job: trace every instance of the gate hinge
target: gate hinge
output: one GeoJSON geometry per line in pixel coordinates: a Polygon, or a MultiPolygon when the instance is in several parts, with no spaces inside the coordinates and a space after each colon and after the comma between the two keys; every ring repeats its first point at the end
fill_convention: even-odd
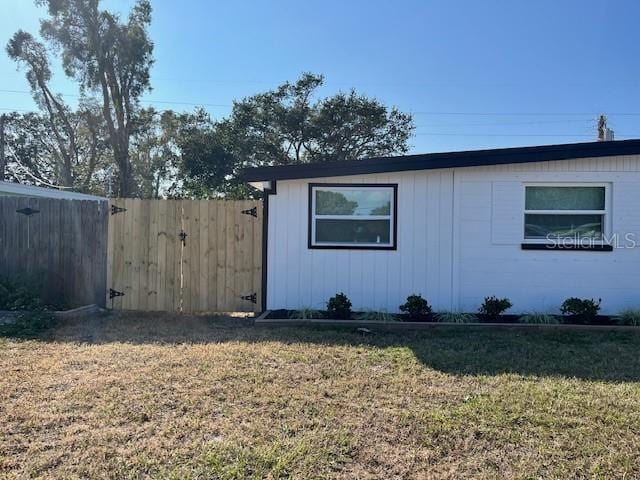
{"type": "Polygon", "coordinates": [[[252,208],[244,210],[241,211],[242,214],[250,215],[256,218],[257,218],[257,207],[252,207],[252,208]]]}
{"type": "Polygon", "coordinates": [[[109,291],[109,299],[112,299],[116,297],[124,296],[126,294],[123,292],[117,291],[112,288],[110,288],[109,291]]]}
{"type": "Polygon", "coordinates": [[[115,206],[117,205],[113,204],[111,206],[111,215],[114,215],[118,213],[125,212],[126,210],[126,208],[115,206]]]}
{"type": "Polygon", "coordinates": [[[241,299],[245,300],[250,301],[255,304],[257,303],[257,295],[255,292],[249,295],[244,295],[240,297],[241,299]]]}
{"type": "Polygon", "coordinates": [[[28,217],[32,215],[40,212],[39,210],[30,208],[31,207],[28,207],[24,208],[16,210],[16,213],[19,213],[27,216],[28,217]]]}

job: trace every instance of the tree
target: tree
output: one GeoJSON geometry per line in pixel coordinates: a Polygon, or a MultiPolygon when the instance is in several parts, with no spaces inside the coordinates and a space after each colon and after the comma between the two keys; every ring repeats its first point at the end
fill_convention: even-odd
{"type": "Polygon", "coordinates": [[[237,198],[247,198],[252,195],[251,188],[235,179],[238,163],[236,158],[233,154],[233,146],[230,142],[233,137],[228,130],[230,126],[228,122],[214,122],[206,112],[200,109],[191,115],[183,115],[179,120],[179,127],[177,133],[177,143],[180,153],[181,162],[180,166],[183,172],[189,172],[183,179],[181,194],[187,196],[203,198],[223,196],[230,199],[237,198]]]}
{"type": "Polygon", "coordinates": [[[311,135],[312,131],[311,122],[314,107],[311,103],[312,95],[323,82],[323,77],[306,73],[294,84],[287,82],[273,90],[250,97],[234,103],[231,116],[226,122],[224,131],[230,138],[230,143],[234,148],[236,156],[245,159],[246,164],[253,165],[302,163],[306,161],[307,147],[312,140],[311,135]]]}
{"type": "Polygon", "coordinates": [[[52,94],[48,84],[51,78],[51,72],[45,47],[42,43],[35,40],[32,35],[20,30],[13,35],[6,48],[9,57],[18,63],[26,66],[26,76],[32,91],[34,98],[38,104],[47,114],[47,123],[55,141],[55,147],[52,152],[59,161],[59,174],[57,179],[61,185],[69,187],[74,186],[73,166],[78,160],[78,149],[75,132],[71,117],[72,113],[59,96],[52,94]]]}
{"type": "Polygon", "coordinates": [[[139,196],[145,198],[160,198],[176,191],[181,185],[177,173],[177,166],[179,155],[179,148],[177,143],[179,127],[189,118],[190,114],[177,114],[171,110],[160,112],[152,108],[140,109],[136,115],[131,141],[131,156],[134,181],[139,196]]]}
{"type": "Polygon", "coordinates": [[[390,202],[385,202],[385,204],[377,207],[373,208],[370,213],[372,215],[390,215],[391,210],[391,206],[390,202]]]}
{"type": "Polygon", "coordinates": [[[130,141],[140,97],[149,87],[149,71],[152,64],[153,45],[147,31],[151,17],[151,7],[148,0],[138,0],[125,23],[117,14],[99,9],[99,0],[37,0],[38,4],[47,7],[49,18],[41,22],[41,36],[55,47],[61,50],[63,67],[66,75],[77,80],[83,91],[97,92],[101,97],[101,109],[108,133],[108,139],[119,174],[118,195],[128,196],[134,193],[135,186],[129,153],[130,141]]]}
{"type": "Polygon", "coordinates": [[[20,114],[15,112],[5,116],[5,149],[8,178],[22,183],[41,184],[49,186],[66,186],[77,190],[95,193],[105,193],[104,172],[110,160],[109,149],[105,142],[103,126],[100,122],[101,116],[92,109],[91,105],[85,104],[77,112],[68,112],[68,120],[74,135],[74,160],[67,166],[63,161],[57,137],[51,134],[50,119],[46,114],[30,113],[20,114]],[[65,181],[67,174],[62,171],[68,167],[72,180],[71,184],[65,181]]]}
{"type": "Polygon", "coordinates": [[[377,101],[358,94],[352,90],[349,94],[341,93],[320,102],[316,107],[311,121],[313,142],[309,145],[310,155],[313,161],[341,161],[403,153],[408,151],[408,140],[413,129],[411,115],[400,112],[394,108],[390,110],[377,101]]]}
{"type": "Polygon", "coordinates": [[[191,132],[189,149],[182,152],[182,169],[192,192],[196,187],[225,195],[242,196],[250,193],[237,177],[242,168],[254,166],[295,164],[311,162],[353,160],[369,157],[405,153],[408,149],[408,140],[414,127],[411,116],[385,106],[376,100],[368,98],[353,91],[347,94],[342,93],[314,102],[314,95],[323,82],[323,76],[304,73],[297,82],[284,84],[273,90],[235,102],[230,117],[214,125],[199,126],[207,131],[197,135],[191,132]]]}
{"type": "Polygon", "coordinates": [[[343,193],[321,190],[316,191],[317,198],[316,196],[317,213],[324,215],[353,215],[358,205],[358,202],[349,200],[347,198],[343,193]]]}

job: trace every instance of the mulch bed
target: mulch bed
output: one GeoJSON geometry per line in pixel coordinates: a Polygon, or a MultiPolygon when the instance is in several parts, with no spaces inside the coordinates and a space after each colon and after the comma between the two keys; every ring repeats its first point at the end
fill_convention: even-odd
{"type": "MultiPolygon", "coordinates": [[[[596,325],[605,326],[620,325],[615,317],[603,315],[599,315],[591,319],[587,319],[576,316],[557,316],[559,323],[573,325],[596,325]]],[[[505,314],[497,317],[480,314],[473,314],[477,319],[476,323],[493,323],[514,324],[519,323],[518,320],[522,315],[505,314]]],[[[264,318],[269,320],[290,319],[297,319],[295,310],[280,309],[270,311],[264,318]]],[[[396,314],[395,316],[402,322],[412,322],[439,323],[433,314],[420,318],[412,318],[405,314],[396,314]]],[[[358,320],[363,321],[359,317],[364,312],[353,312],[350,320],[358,320]]],[[[332,319],[326,311],[319,311],[323,319],[332,319]]]]}

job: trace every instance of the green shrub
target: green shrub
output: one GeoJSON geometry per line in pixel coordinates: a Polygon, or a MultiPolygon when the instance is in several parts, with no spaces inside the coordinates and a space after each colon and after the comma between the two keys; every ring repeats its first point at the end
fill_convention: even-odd
{"type": "Polygon", "coordinates": [[[56,318],[51,310],[63,308],[62,302],[58,305],[45,303],[39,296],[41,288],[37,281],[23,277],[2,277],[0,281],[0,310],[5,310],[21,312],[14,323],[0,325],[0,335],[31,336],[55,324],[56,318]]]}
{"type": "Polygon", "coordinates": [[[483,303],[479,309],[479,313],[484,314],[490,317],[495,318],[500,316],[507,310],[513,306],[509,299],[505,298],[498,299],[496,296],[491,296],[489,297],[485,297],[483,303]]]}
{"type": "Polygon", "coordinates": [[[477,322],[478,319],[475,315],[468,313],[452,311],[443,311],[435,314],[435,318],[438,322],[453,323],[470,323],[477,322]]]}
{"type": "Polygon", "coordinates": [[[308,320],[321,318],[325,317],[322,311],[315,309],[310,308],[312,307],[303,307],[303,308],[291,312],[289,316],[290,319],[295,319],[308,320]]]}
{"type": "Polygon", "coordinates": [[[557,318],[553,315],[542,313],[536,312],[532,312],[519,317],[518,321],[519,323],[534,324],[555,324],[559,323],[557,318]]]}
{"type": "Polygon", "coordinates": [[[562,314],[574,317],[586,322],[591,320],[596,317],[600,309],[601,299],[596,302],[594,299],[583,299],[572,297],[565,300],[562,304],[560,309],[562,314]]]}
{"type": "Polygon", "coordinates": [[[327,311],[329,318],[338,319],[344,319],[346,320],[351,318],[352,310],[351,312],[352,303],[344,293],[338,293],[333,297],[331,297],[327,303],[327,311]]]}
{"type": "Polygon", "coordinates": [[[402,305],[399,306],[400,311],[405,312],[412,319],[421,319],[432,313],[432,309],[427,300],[418,294],[412,294],[407,297],[407,301],[402,305]]]}
{"type": "Polygon", "coordinates": [[[620,325],[640,326],[640,310],[634,309],[627,309],[619,313],[615,318],[620,325]]]}
{"type": "Polygon", "coordinates": [[[45,310],[41,310],[39,311],[32,311],[21,313],[15,323],[0,325],[0,335],[11,336],[32,336],[54,326],[57,320],[55,316],[52,312],[45,310]]]}
{"type": "Polygon", "coordinates": [[[363,312],[357,316],[357,320],[364,321],[394,322],[399,320],[397,316],[388,312],[384,310],[378,311],[368,310],[363,312]]]}
{"type": "Polygon", "coordinates": [[[0,278],[0,310],[8,310],[12,311],[27,310],[37,310],[41,309],[45,306],[38,294],[39,290],[38,286],[32,283],[19,278],[6,278],[0,278]]]}

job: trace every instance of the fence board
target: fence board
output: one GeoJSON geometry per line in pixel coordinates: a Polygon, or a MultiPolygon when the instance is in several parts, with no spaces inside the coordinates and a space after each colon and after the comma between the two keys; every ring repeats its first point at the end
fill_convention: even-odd
{"type": "Polygon", "coordinates": [[[147,294],[147,311],[158,311],[157,301],[158,283],[158,251],[159,240],[158,236],[159,232],[158,228],[159,202],[152,202],[149,206],[149,214],[150,228],[147,242],[148,246],[148,255],[147,259],[148,269],[148,277],[147,281],[148,285],[147,294]]]}
{"type": "Polygon", "coordinates": [[[138,246],[139,252],[138,257],[139,261],[138,266],[139,283],[138,300],[141,310],[149,310],[150,274],[150,269],[149,256],[151,231],[153,227],[150,211],[151,205],[156,202],[144,202],[146,201],[138,201],[140,212],[140,223],[147,227],[139,229],[140,235],[138,246]]]}
{"type": "Polygon", "coordinates": [[[200,226],[199,239],[200,243],[199,247],[200,251],[199,273],[198,302],[198,311],[205,311],[209,310],[208,300],[209,302],[209,258],[210,254],[209,243],[209,229],[210,227],[208,211],[208,200],[200,200],[198,203],[199,210],[200,226]]]}
{"type": "Polygon", "coordinates": [[[180,311],[189,312],[257,311],[260,307],[262,268],[261,250],[262,246],[262,219],[240,213],[253,207],[261,210],[259,201],[187,200],[147,200],[113,199],[112,204],[125,207],[128,211],[109,216],[109,262],[108,287],[125,293],[124,297],[115,298],[112,303],[115,309],[180,311]],[[240,297],[256,293],[259,301],[255,304],[240,297]],[[184,245],[179,236],[183,230],[187,235],[184,245]]]}
{"type": "Polygon", "coordinates": [[[220,221],[217,215],[217,206],[219,202],[206,202],[208,219],[207,245],[208,251],[207,264],[207,271],[208,275],[207,282],[207,310],[215,311],[217,309],[218,299],[217,285],[218,283],[217,273],[218,263],[217,231],[220,221]]]}
{"type": "Polygon", "coordinates": [[[173,277],[170,279],[173,285],[173,311],[180,311],[182,308],[182,242],[179,236],[184,226],[182,217],[184,201],[180,200],[176,200],[175,208],[173,214],[173,222],[169,227],[172,234],[173,260],[173,277]]]}
{"type": "Polygon", "coordinates": [[[42,297],[49,301],[65,301],[70,307],[94,303],[105,305],[107,265],[107,244],[105,240],[107,220],[106,202],[0,196],[0,276],[23,277],[40,285],[42,297]],[[16,211],[26,207],[39,211],[28,216],[16,211]]]}
{"type": "Polygon", "coordinates": [[[226,265],[227,248],[226,241],[227,222],[225,202],[216,202],[216,209],[219,221],[217,228],[217,258],[216,281],[216,309],[220,305],[225,305],[226,296],[225,285],[227,272],[226,265]]]}

